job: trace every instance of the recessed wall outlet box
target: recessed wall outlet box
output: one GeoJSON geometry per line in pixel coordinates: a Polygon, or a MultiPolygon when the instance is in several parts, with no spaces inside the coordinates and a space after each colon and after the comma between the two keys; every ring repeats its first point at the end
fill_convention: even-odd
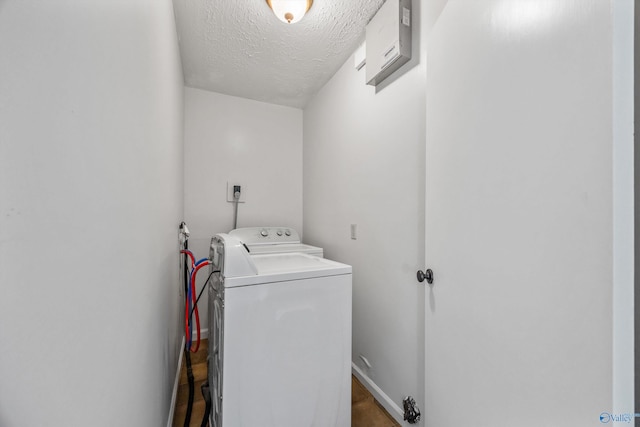
{"type": "Polygon", "coordinates": [[[364,40],[362,43],[357,49],[354,54],[354,65],[356,70],[360,70],[366,63],[366,43],[364,40]]]}
{"type": "Polygon", "coordinates": [[[411,59],[411,0],[387,0],[382,6],[366,27],[366,80],[368,85],[377,85],[411,59]]]}
{"type": "Polygon", "coordinates": [[[357,240],[357,224],[351,224],[350,227],[350,236],[352,240],[357,240]]]}
{"type": "Polygon", "coordinates": [[[234,193],[234,187],[239,186],[240,188],[240,198],[238,199],[238,203],[246,203],[246,192],[247,190],[246,185],[242,184],[237,181],[227,181],[227,202],[235,202],[234,193]]]}

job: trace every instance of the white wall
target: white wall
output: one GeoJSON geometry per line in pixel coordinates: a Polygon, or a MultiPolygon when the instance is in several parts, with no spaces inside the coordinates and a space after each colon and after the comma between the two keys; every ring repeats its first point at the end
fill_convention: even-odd
{"type": "MultiPolygon", "coordinates": [[[[639,269],[640,265],[640,137],[639,132],[634,132],[634,186],[635,190],[634,195],[634,307],[640,307],[640,274],[636,273],[639,269]]],[[[634,8],[634,83],[634,125],[640,127],[640,6],[634,8]]],[[[640,355],[640,311],[636,311],[634,325],[634,342],[636,354],[640,355]]],[[[635,381],[635,396],[637,396],[636,402],[640,402],[640,357],[635,357],[634,363],[635,373],[634,377],[635,381]]],[[[636,404],[636,412],[640,409],[640,405],[636,404]]]]}
{"type": "Polygon", "coordinates": [[[0,2],[0,294],[0,426],[157,426],[166,424],[179,345],[177,228],[183,212],[182,113],[183,86],[171,0],[24,1],[0,2]]]}
{"type": "MultiPolygon", "coordinates": [[[[238,205],[238,227],[261,226],[289,226],[302,232],[302,110],[245,99],[191,88],[185,88],[185,147],[184,151],[185,185],[184,199],[185,207],[185,218],[191,232],[190,247],[199,258],[207,257],[210,240],[213,235],[230,231],[233,227],[234,205],[226,201],[227,181],[238,180],[244,187],[246,202],[238,205]]],[[[206,319],[206,300],[199,303],[201,319],[206,319]]],[[[207,274],[202,269],[198,281],[199,290],[203,285],[207,274]]]]}
{"type": "Polygon", "coordinates": [[[612,13],[613,27],[613,263],[613,411],[635,413],[634,388],[634,336],[634,98],[634,0],[619,0],[613,3],[612,13]]]}
{"type": "Polygon", "coordinates": [[[324,247],[326,257],[350,264],[353,268],[353,360],[398,407],[402,407],[403,396],[412,395],[423,409],[424,333],[424,286],[416,282],[416,270],[424,268],[424,196],[425,102],[424,31],[420,30],[419,1],[413,1],[413,59],[376,89],[365,85],[365,69],[355,71],[351,57],[331,80],[304,109],[304,232],[307,243],[324,247]],[[358,240],[350,240],[350,224],[357,224],[358,240]],[[364,355],[374,367],[370,370],[365,369],[358,355],[364,355]]]}

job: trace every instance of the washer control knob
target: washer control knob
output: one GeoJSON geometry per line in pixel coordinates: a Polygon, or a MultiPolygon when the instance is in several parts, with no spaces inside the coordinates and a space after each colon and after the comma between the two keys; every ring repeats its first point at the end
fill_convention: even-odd
{"type": "Polygon", "coordinates": [[[287,229],[286,231],[285,229],[285,235],[287,236],[291,236],[291,231],[287,229]]]}
{"type": "Polygon", "coordinates": [[[267,229],[262,229],[260,233],[262,237],[267,237],[269,233],[267,229]]]}
{"type": "Polygon", "coordinates": [[[282,230],[278,230],[277,233],[278,236],[282,236],[283,234],[282,230]]]}

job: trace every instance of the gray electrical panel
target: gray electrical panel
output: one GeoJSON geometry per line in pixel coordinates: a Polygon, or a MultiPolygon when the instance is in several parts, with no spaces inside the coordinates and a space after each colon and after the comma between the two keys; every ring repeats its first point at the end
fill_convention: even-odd
{"type": "Polygon", "coordinates": [[[368,85],[377,85],[411,59],[411,0],[387,0],[366,27],[366,80],[368,85]]]}

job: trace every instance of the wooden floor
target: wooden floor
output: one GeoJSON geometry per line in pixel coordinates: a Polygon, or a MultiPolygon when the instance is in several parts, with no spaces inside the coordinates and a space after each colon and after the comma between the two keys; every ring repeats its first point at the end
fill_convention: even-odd
{"type": "MultiPolygon", "coordinates": [[[[401,427],[398,423],[391,417],[356,378],[352,376],[352,427],[401,427]]],[[[201,344],[199,351],[191,354],[191,359],[195,385],[195,393],[190,427],[200,427],[204,415],[205,406],[200,387],[207,377],[207,367],[206,362],[208,345],[205,339],[201,344]]],[[[186,367],[183,361],[180,378],[173,423],[173,427],[183,427],[188,397],[188,385],[186,373],[186,367]]]]}

